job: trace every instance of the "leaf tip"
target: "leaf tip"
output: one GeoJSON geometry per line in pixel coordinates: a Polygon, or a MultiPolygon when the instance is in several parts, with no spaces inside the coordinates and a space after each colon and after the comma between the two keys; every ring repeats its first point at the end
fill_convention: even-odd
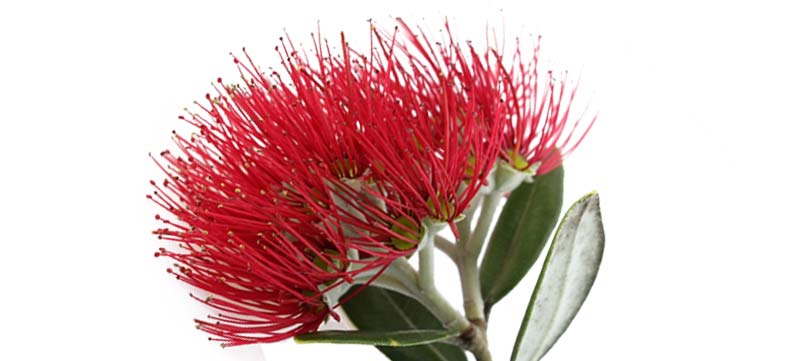
{"type": "Polygon", "coordinates": [[[584,199],[588,199],[592,198],[598,200],[599,198],[599,194],[597,190],[592,190],[584,195],[582,198],[584,199]]]}
{"type": "Polygon", "coordinates": [[[314,332],[311,333],[301,334],[293,336],[293,341],[297,344],[309,344],[318,342],[313,337],[314,332]]]}
{"type": "Polygon", "coordinates": [[[577,204],[584,204],[584,206],[590,208],[594,207],[598,209],[600,208],[600,196],[598,191],[594,190],[582,196],[579,200],[574,203],[577,204]]]}

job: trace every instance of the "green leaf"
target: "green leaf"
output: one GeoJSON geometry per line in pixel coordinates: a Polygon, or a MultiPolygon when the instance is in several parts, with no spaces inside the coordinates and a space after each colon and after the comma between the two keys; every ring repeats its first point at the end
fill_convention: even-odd
{"type": "MultiPolygon", "coordinates": [[[[381,332],[415,330],[443,330],[444,328],[441,322],[429,311],[417,301],[407,296],[391,291],[373,286],[368,286],[342,306],[348,317],[360,331],[374,331],[381,332]]],[[[417,346],[399,347],[376,346],[377,348],[391,360],[396,361],[467,361],[465,354],[459,347],[436,342],[417,346]]],[[[361,286],[357,286],[348,292],[355,292],[361,286]]]]}
{"type": "Polygon", "coordinates": [[[401,347],[422,345],[446,339],[458,333],[454,331],[438,330],[407,330],[403,331],[323,331],[299,335],[294,338],[297,343],[327,343],[350,344],[360,344],[382,346],[401,347]]]}
{"type": "Polygon", "coordinates": [[[491,307],[509,293],[524,277],[538,258],[541,253],[555,226],[562,207],[564,170],[561,165],[549,173],[536,177],[532,183],[523,183],[511,193],[499,218],[485,252],[480,269],[481,289],[487,316],[491,307]]]}
{"type": "Polygon", "coordinates": [[[511,361],[536,361],[542,358],[565,331],[583,304],[596,278],[603,254],[605,237],[600,211],[598,194],[594,192],[585,196],[572,205],[562,220],[551,245],[528,307],[513,350],[511,361]]]}

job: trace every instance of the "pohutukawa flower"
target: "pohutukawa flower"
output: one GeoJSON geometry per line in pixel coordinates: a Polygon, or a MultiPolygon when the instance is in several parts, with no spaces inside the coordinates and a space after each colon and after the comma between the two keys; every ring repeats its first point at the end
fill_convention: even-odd
{"type": "MultiPolygon", "coordinates": [[[[384,92],[391,95],[393,113],[390,117],[364,118],[362,148],[375,165],[373,173],[388,203],[400,207],[408,206],[417,220],[432,219],[450,223],[455,232],[453,221],[465,211],[484,183],[500,151],[500,139],[504,125],[502,116],[491,122],[485,122],[484,118],[493,116],[496,99],[481,99],[466,92],[472,81],[488,81],[480,78],[483,74],[472,74],[472,79],[463,79],[457,75],[457,69],[447,62],[440,66],[434,57],[438,56],[431,47],[419,47],[422,55],[414,56],[395,34],[375,32],[385,57],[394,58],[397,51],[405,61],[392,63],[388,70],[391,78],[401,85],[385,88],[384,92]]],[[[412,43],[419,41],[399,19],[407,38],[412,43]]]]}
{"type": "Polygon", "coordinates": [[[173,220],[157,216],[166,226],[155,231],[159,238],[178,243],[180,250],[161,249],[156,255],[172,257],[178,263],[168,271],[177,274],[177,278],[208,293],[207,297],[192,296],[222,313],[197,322],[198,328],[216,336],[211,338],[232,345],[275,341],[315,330],[332,313],[336,301],[323,298],[330,290],[352,282],[357,274],[387,266],[394,258],[408,255],[420,239],[420,227],[407,219],[406,207],[387,206],[368,178],[372,163],[360,148],[358,117],[367,109],[373,119],[392,113],[391,107],[379,107],[372,93],[384,86],[401,86],[392,80],[385,82],[378,78],[380,64],[357,64],[344,44],[343,57],[328,57],[328,49],[316,42],[317,64],[311,65],[288,45],[282,55],[291,83],[282,82],[276,72],[270,78],[256,71],[250,60],[245,65],[236,58],[244,85],[228,85],[219,78],[217,95],[208,97],[200,112],[181,117],[199,131],[187,138],[174,134],[180,156],[165,150],[158,164],[169,177],[149,197],[173,216],[173,220]]]}
{"type": "MultiPolygon", "coordinates": [[[[517,170],[530,172],[538,175],[545,174],[560,165],[563,159],[577,147],[590,129],[597,116],[571,115],[577,87],[568,82],[564,73],[561,79],[556,79],[551,70],[539,75],[539,38],[535,45],[532,59],[528,62],[523,59],[518,38],[515,54],[507,60],[502,51],[494,48],[478,51],[470,42],[465,52],[454,39],[448,26],[446,43],[439,42],[434,45],[422,34],[414,34],[403,21],[397,20],[409,36],[408,47],[403,50],[414,62],[441,74],[452,74],[460,85],[456,95],[460,98],[469,98],[482,108],[482,120],[490,125],[504,125],[503,137],[498,142],[501,148],[500,158],[517,170]]],[[[581,114],[588,114],[587,107],[581,114]]]]}
{"type": "MultiPolygon", "coordinates": [[[[509,68],[500,68],[502,77],[513,80],[511,86],[506,88],[504,96],[511,121],[505,134],[503,158],[519,170],[534,168],[535,174],[542,175],[558,167],[562,162],[581,142],[596,120],[596,115],[588,117],[584,115],[576,116],[571,114],[578,85],[569,83],[564,73],[558,81],[551,70],[539,75],[539,47],[537,43],[534,49],[533,59],[525,64],[518,46],[514,56],[513,66],[509,68]]],[[[587,114],[587,108],[581,114],[587,114]]]]}

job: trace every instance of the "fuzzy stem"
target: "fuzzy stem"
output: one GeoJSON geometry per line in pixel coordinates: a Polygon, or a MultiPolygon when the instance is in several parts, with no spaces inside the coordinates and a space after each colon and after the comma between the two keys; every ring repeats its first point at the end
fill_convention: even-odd
{"type": "MultiPolygon", "coordinates": [[[[501,199],[501,193],[497,192],[482,195],[481,210],[474,231],[466,238],[462,237],[456,250],[457,251],[456,263],[458,267],[463,292],[465,314],[471,325],[460,337],[466,349],[470,351],[478,361],[493,361],[488,347],[487,326],[484,311],[484,304],[481,292],[479,273],[478,260],[487,236],[498,205],[501,199]]],[[[475,212],[471,212],[469,220],[475,212]]]]}
{"type": "Polygon", "coordinates": [[[479,335],[474,338],[473,343],[470,348],[470,352],[472,352],[475,357],[477,361],[492,361],[492,356],[490,352],[485,334],[485,329],[478,328],[477,331],[479,335]]]}
{"type": "Polygon", "coordinates": [[[485,195],[483,200],[480,214],[474,231],[471,237],[467,242],[466,251],[468,255],[473,255],[477,258],[479,255],[489,230],[498,205],[502,197],[501,193],[490,193],[485,195]]]}
{"type": "Polygon", "coordinates": [[[459,331],[463,331],[470,327],[469,322],[456,310],[452,307],[449,303],[438,291],[435,286],[434,273],[434,254],[435,250],[434,243],[434,236],[427,240],[428,243],[419,251],[419,285],[422,295],[432,312],[441,319],[446,328],[459,331]]]}
{"type": "Polygon", "coordinates": [[[473,200],[468,208],[463,212],[464,218],[459,221],[456,225],[458,229],[461,240],[468,240],[471,235],[472,221],[475,212],[480,205],[482,195],[478,194],[473,200]]]}
{"type": "Polygon", "coordinates": [[[419,284],[420,288],[424,291],[435,289],[434,264],[434,237],[429,237],[424,247],[419,250],[419,276],[420,274],[419,284]]]}
{"type": "Polygon", "coordinates": [[[478,218],[477,224],[471,238],[464,241],[464,249],[458,260],[458,265],[461,281],[464,300],[464,306],[467,318],[476,323],[485,321],[484,306],[481,292],[479,275],[478,260],[484,243],[501,197],[500,193],[491,193],[484,196],[480,215],[478,218]]]}
{"type": "Polygon", "coordinates": [[[465,258],[459,262],[459,273],[461,280],[462,290],[464,301],[464,307],[466,316],[470,321],[481,320],[485,319],[484,310],[484,306],[481,294],[480,284],[478,270],[475,259],[465,258]]]}
{"type": "Polygon", "coordinates": [[[444,253],[455,262],[457,257],[457,253],[458,253],[456,244],[453,243],[445,238],[441,236],[435,236],[435,246],[444,253]]]}

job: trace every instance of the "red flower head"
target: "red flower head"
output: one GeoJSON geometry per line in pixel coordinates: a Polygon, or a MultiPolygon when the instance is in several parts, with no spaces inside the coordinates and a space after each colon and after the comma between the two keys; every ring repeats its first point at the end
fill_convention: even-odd
{"type": "Polygon", "coordinates": [[[409,45],[403,49],[414,64],[421,64],[428,71],[454,77],[454,81],[440,76],[436,88],[442,88],[445,81],[459,85],[447,97],[455,97],[459,114],[466,113],[472,108],[465,108],[474,104],[480,112],[475,115],[486,127],[503,126],[502,139],[495,141],[500,148],[500,158],[518,170],[540,175],[548,172],[560,165],[563,159],[577,147],[595,121],[595,116],[583,122],[583,118],[570,119],[572,106],[577,87],[568,83],[565,76],[557,81],[550,70],[545,77],[538,74],[539,47],[537,42],[532,59],[528,64],[523,60],[518,40],[516,51],[510,65],[506,66],[506,60],[501,51],[492,48],[480,53],[470,44],[465,52],[453,38],[450,29],[446,24],[448,38],[446,42],[437,42],[434,47],[424,34],[414,35],[405,23],[397,20],[408,35],[409,45]]]}
{"type": "Polygon", "coordinates": [[[590,118],[577,117],[572,121],[572,107],[578,85],[567,82],[566,73],[558,81],[550,70],[543,77],[538,73],[539,47],[536,42],[532,61],[525,63],[520,52],[517,39],[517,49],[514,56],[513,66],[509,68],[500,67],[500,75],[512,81],[508,86],[503,88],[509,115],[511,121],[504,138],[503,158],[519,171],[535,168],[534,174],[542,175],[558,167],[566,156],[578,146],[590,129],[596,119],[595,115],[590,118]]]}
{"type": "Polygon", "coordinates": [[[410,32],[403,22],[398,20],[410,43],[405,45],[393,34],[374,32],[384,56],[394,60],[396,51],[403,61],[392,61],[387,69],[391,86],[382,89],[394,103],[388,105],[392,113],[386,117],[366,118],[361,146],[373,163],[373,177],[380,186],[379,190],[388,204],[404,207],[418,220],[431,219],[450,223],[455,231],[453,221],[467,209],[486,179],[500,151],[500,139],[504,125],[501,117],[494,122],[487,123],[482,120],[494,112],[495,99],[488,99],[484,102],[469,91],[471,81],[488,82],[483,72],[470,73],[470,80],[456,76],[460,70],[449,53],[461,51],[456,44],[438,52],[410,32]],[[416,56],[412,50],[420,50],[416,56]]]}
{"type": "Polygon", "coordinates": [[[199,131],[188,138],[174,134],[180,156],[166,151],[158,164],[169,176],[149,197],[173,216],[172,220],[157,216],[166,226],[153,232],[160,238],[178,243],[180,250],[161,249],[156,255],[175,259],[177,278],[210,294],[206,297],[193,297],[222,312],[206,320],[197,320],[199,328],[216,336],[211,338],[232,345],[276,341],[318,329],[337,301],[325,298],[329,291],[348,283],[365,271],[382,269],[397,257],[406,256],[420,239],[419,225],[406,223],[406,207],[393,207],[370,195],[375,188],[367,178],[372,164],[360,148],[362,135],[357,124],[359,116],[377,118],[393,109],[378,103],[392,101],[372,95],[382,86],[397,86],[378,77],[380,64],[356,62],[345,44],[342,58],[328,56],[328,48],[316,42],[317,64],[312,65],[289,45],[283,43],[283,63],[291,83],[282,82],[276,72],[268,78],[255,70],[249,58],[247,66],[236,59],[244,85],[226,85],[220,78],[216,97],[208,95],[200,113],[182,117],[199,131]]]}

